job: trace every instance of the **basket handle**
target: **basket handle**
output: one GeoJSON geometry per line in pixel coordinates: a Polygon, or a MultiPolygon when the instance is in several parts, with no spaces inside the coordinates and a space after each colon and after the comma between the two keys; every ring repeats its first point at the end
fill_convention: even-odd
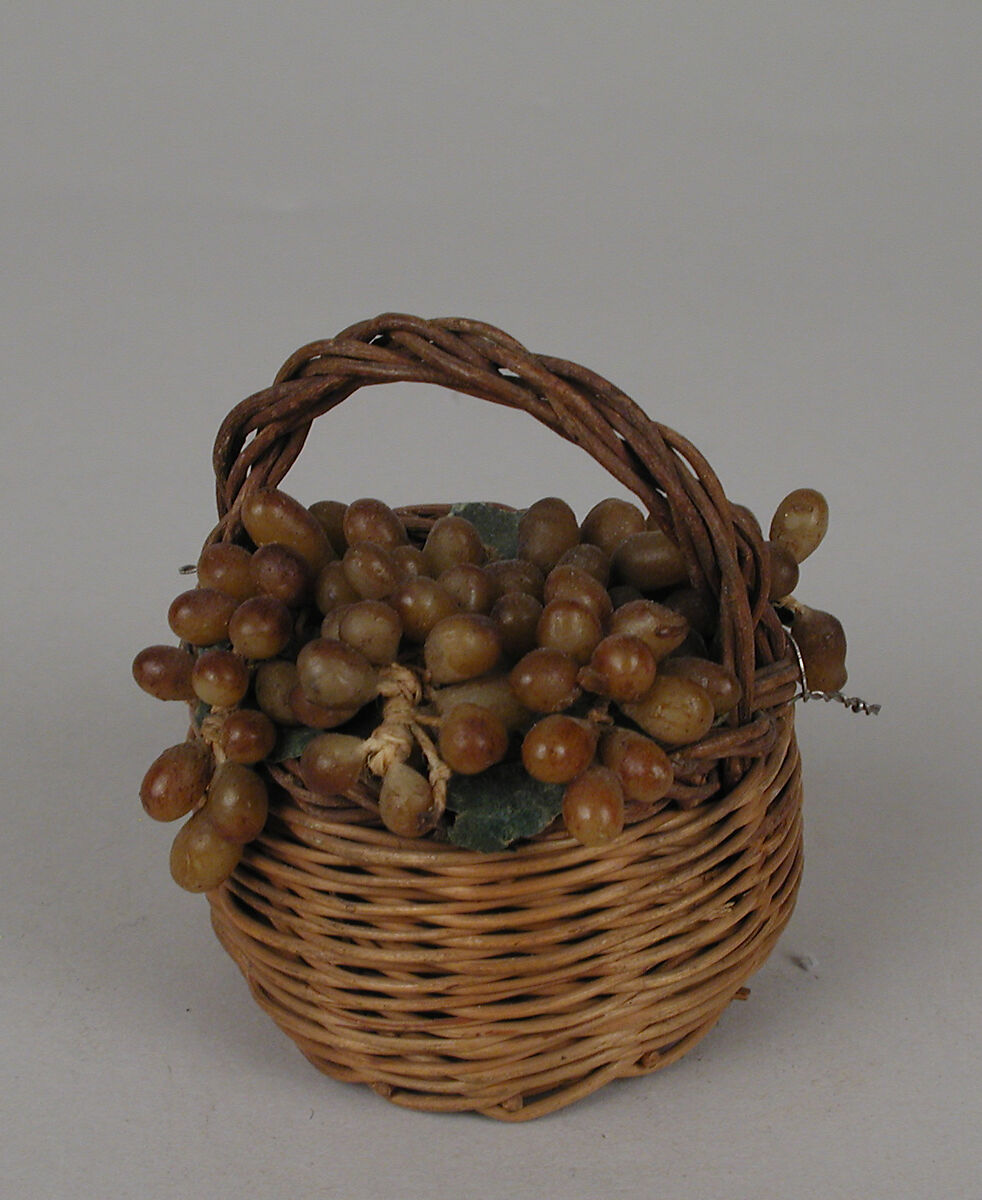
{"type": "Polygon", "coordinates": [[[219,429],[213,453],[219,523],[211,538],[229,540],[239,534],[241,502],[255,488],[278,486],[301,451],[314,418],[331,410],[364,385],[402,381],[430,383],[529,413],[560,436],[580,446],[640,499],[657,522],[681,547],[692,584],[719,604],[723,659],[743,684],[745,718],[752,709],[756,662],[770,663],[786,652],[785,640],[768,601],[769,568],[760,530],[750,515],[730,504],[713,469],[693,445],[676,432],[650,419],[634,401],[604,378],[573,362],[531,353],[511,336],[488,324],[465,318],[426,319],[392,312],[351,326],[334,338],[311,343],[297,350],[282,366],[272,386],[250,396],[234,408],[219,429]]]}

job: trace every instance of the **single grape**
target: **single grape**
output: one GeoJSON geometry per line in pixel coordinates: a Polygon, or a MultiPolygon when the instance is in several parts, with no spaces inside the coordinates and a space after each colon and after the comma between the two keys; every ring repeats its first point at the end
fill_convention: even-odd
{"type": "Polygon", "coordinates": [[[630,536],[645,530],[645,516],[637,506],[630,502],[619,498],[608,498],[597,503],[585,517],[581,527],[582,541],[596,546],[612,557],[618,547],[630,536]]]}
{"type": "Polygon", "coordinates": [[[664,750],[650,738],[634,731],[615,726],[605,731],[601,739],[600,756],[602,764],[613,771],[621,784],[625,799],[648,806],[656,804],[666,796],[674,781],[674,773],[671,762],[664,750]]]}
{"type": "Polygon", "coordinates": [[[486,616],[473,613],[459,613],[444,618],[431,629],[424,644],[424,661],[433,683],[437,685],[460,682],[486,674],[498,664],[502,654],[501,634],[494,622],[486,616]]]}
{"type": "Polygon", "coordinates": [[[548,648],[537,648],[525,655],[515,666],[509,676],[510,685],[517,701],[530,711],[546,713],[561,711],[573,704],[580,694],[577,678],[579,667],[576,660],[561,651],[548,648]]]}
{"type": "Polygon", "coordinates": [[[545,573],[552,569],[566,551],[580,542],[580,530],[575,514],[566,502],[556,497],[547,497],[536,502],[522,514],[518,526],[518,557],[533,563],[545,573]]]}
{"type": "Polygon", "coordinates": [[[207,705],[218,708],[233,707],[240,702],[248,690],[250,682],[250,673],[245,661],[236,653],[220,649],[208,649],[198,656],[192,670],[192,686],[197,697],[207,705]]]}
{"type": "Polygon", "coordinates": [[[348,734],[334,733],[322,733],[313,738],[305,747],[299,759],[299,771],[306,787],[311,791],[328,796],[346,792],[354,786],[360,776],[365,760],[365,744],[362,739],[348,734]]]}
{"type": "Polygon", "coordinates": [[[543,606],[535,597],[527,593],[514,591],[505,593],[495,603],[489,615],[499,628],[504,652],[509,658],[518,659],[537,646],[537,628],[543,606]]]}
{"type": "Polygon", "coordinates": [[[559,565],[550,572],[545,581],[543,595],[544,602],[547,604],[554,600],[569,600],[592,612],[602,624],[611,616],[613,606],[605,586],[591,574],[582,568],[570,565],[559,565]]]}
{"type": "Polygon", "coordinates": [[[228,624],[228,635],[234,650],[247,659],[272,659],[281,653],[290,641],[293,631],[293,619],[290,609],[281,601],[269,596],[256,596],[242,602],[235,610],[228,624]]]}
{"type": "Polygon", "coordinates": [[[379,600],[391,594],[403,581],[403,575],[388,549],[378,544],[365,541],[349,546],[342,561],[345,578],[360,598],[379,600]]]}
{"type": "Polygon", "coordinates": [[[230,876],[241,859],[243,851],[242,845],[225,839],[216,831],[203,810],[198,810],[178,832],[173,843],[170,856],[170,871],[175,882],[186,890],[197,893],[212,891],[230,876]]]}
{"type": "Polygon", "coordinates": [[[353,604],[343,604],[334,609],[324,617],[320,627],[320,636],[334,640],[341,640],[341,625],[347,612],[352,608],[353,604]]]}
{"type": "Polygon", "coordinates": [[[568,784],[563,797],[563,818],[568,833],[583,845],[592,847],[605,844],[622,833],[624,821],[624,796],[622,787],[616,774],[607,767],[594,764],[568,784]]]}
{"type": "Polygon", "coordinates": [[[307,643],[298,654],[297,663],[299,681],[305,697],[312,703],[330,709],[359,708],[375,697],[378,690],[378,674],[376,669],[363,654],[342,642],[319,637],[307,643]]]}
{"type": "Polygon", "coordinates": [[[829,513],[827,501],[820,492],[809,488],[801,488],[791,492],[779,504],[770,526],[770,540],[786,547],[798,564],[804,561],[820,544],[827,532],[829,513]]]}
{"type": "Polygon", "coordinates": [[[289,701],[292,717],[291,723],[302,725],[311,728],[326,730],[333,730],[345,724],[352,719],[359,710],[360,705],[344,707],[329,707],[316,704],[310,701],[303,692],[302,686],[298,683],[290,692],[289,701]]]}
{"type": "Polygon", "coordinates": [[[411,642],[422,643],[439,621],[460,611],[458,602],[442,584],[428,577],[416,577],[406,581],[387,597],[387,601],[396,611],[402,619],[404,636],[411,642]]]}
{"type": "Polygon", "coordinates": [[[484,613],[489,613],[497,597],[497,589],[491,578],[482,567],[472,563],[460,563],[450,567],[440,574],[438,581],[457,601],[462,611],[484,613]]]}
{"type": "Polygon", "coordinates": [[[341,561],[333,561],[326,564],[317,575],[314,588],[315,601],[318,609],[325,615],[344,604],[354,603],[361,598],[359,594],[349,582],[345,574],[341,561]]]}
{"type": "Polygon", "coordinates": [[[407,764],[398,762],[390,766],[382,781],[379,794],[379,814],[386,827],[392,832],[402,837],[417,838],[432,829],[439,817],[430,783],[423,775],[407,764]]]}
{"type": "Polygon", "coordinates": [[[665,606],[650,600],[641,599],[626,602],[614,611],[608,623],[608,633],[613,634],[629,634],[639,638],[649,647],[657,662],[681,644],[688,633],[688,625],[684,616],[665,606]]]}
{"type": "Polygon", "coordinates": [[[132,670],[135,681],[146,692],[157,699],[189,701],[195,697],[191,682],[191,674],[194,663],[193,656],[181,648],[169,645],[153,645],[139,652],[133,661],[132,670]]]}
{"type": "Polygon", "coordinates": [[[319,520],[294,498],[277,489],[258,489],[249,493],[243,501],[240,514],[243,525],[257,547],[272,543],[280,543],[295,551],[304,559],[315,574],[329,561],[335,558],[334,549],[319,520]]]}
{"type": "Polygon", "coordinates": [[[560,713],[544,716],[526,733],[522,745],[522,762],[529,775],[544,783],[564,783],[570,781],[586,769],[593,760],[597,742],[597,730],[588,722],[560,713]]]}
{"type": "Polygon", "coordinates": [[[492,580],[500,597],[514,591],[526,593],[542,601],[545,575],[535,564],[521,559],[503,559],[490,562],[485,566],[485,570],[492,580]]]}
{"type": "Polygon", "coordinates": [[[212,755],[206,746],[199,742],[184,742],[166,749],[151,765],[143,779],[140,790],[141,803],[149,816],[158,821],[172,821],[185,815],[197,805],[205,793],[214,768],[212,755]]]}
{"type": "Polygon", "coordinates": [[[659,528],[630,535],[617,549],[613,557],[613,569],[620,581],[637,587],[643,592],[651,592],[685,583],[689,580],[686,564],[678,545],[659,528]]]}
{"type": "Polygon", "coordinates": [[[168,614],[168,622],[174,633],[184,641],[197,646],[210,645],[227,639],[230,619],[236,609],[237,601],[232,597],[214,589],[198,588],[181,593],[171,603],[168,614]]]}
{"type": "Polygon", "coordinates": [[[409,579],[429,575],[429,570],[421,550],[415,546],[407,544],[395,547],[390,551],[392,558],[399,570],[402,578],[409,579]]]}
{"type": "Polygon", "coordinates": [[[355,501],[347,507],[343,519],[342,527],[344,536],[349,548],[364,543],[371,543],[389,550],[407,543],[408,537],[403,523],[395,511],[383,502],[373,498],[364,498],[355,501]]]}
{"type": "Polygon", "coordinates": [[[603,636],[603,627],[595,614],[572,600],[558,599],[545,604],[536,627],[536,638],[541,647],[558,650],[569,655],[580,664],[588,662],[595,648],[603,636]]]}
{"type": "Polygon", "coordinates": [[[238,709],[228,715],[222,724],[219,743],[222,753],[228,761],[251,765],[262,761],[273,751],[277,737],[276,727],[266,713],[252,709],[238,709]]]}
{"type": "Polygon", "coordinates": [[[489,710],[499,719],[508,730],[518,729],[526,725],[531,715],[529,710],[522,705],[514,695],[507,674],[493,675],[433,689],[432,697],[437,713],[443,717],[459,705],[470,704],[489,710]]]}
{"type": "Polygon", "coordinates": [[[619,704],[625,714],[652,737],[670,746],[686,745],[697,741],[709,731],[716,717],[712,699],[703,687],[688,678],[659,674],[656,678],[653,687],[641,701],[631,703],[627,702],[619,704]]]}
{"type": "Polygon", "coordinates": [[[254,680],[254,690],[256,702],[261,710],[277,724],[289,726],[297,723],[289,701],[291,691],[298,684],[298,674],[295,662],[282,659],[273,659],[261,663],[257,668],[254,680]]]}
{"type": "Polygon", "coordinates": [[[249,766],[234,762],[225,762],[218,766],[209,785],[207,800],[202,810],[217,833],[228,841],[243,844],[257,837],[265,825],[268,812],[268,793],[265,783],[258,773],[249,766]]]}
{"type": "Polygon", "coordinates": [[[240,601],[256,593],[256,588],[251,572],[251,553],[243,547],[232,543],[213,543],[202,550],[197,566],[197,573],[200,586],[222,592],[240,601]]]}
{"type": "MultiPolygon", "coordinates": [[[[373,600],[362,600],[344,608],[338,626],[338,639],[359,651],[373,664],[384,665],[391,663],[397,658],[402,632],[402,621],[395,609],[388,604],[373,600]]],[[[330,615],[325,620],[325,625],[331,619],[330,615]]]]}
{"type": "Polygon", "coordinates": [[[259,593],[274,597],[290,607],[299,607],[309,601],[313,588],[314,576],[306,560],[294,550],[280,543],[267,543],[256,550],[251,559],[251,573],[259,593]]]}
{"type": "Polygon", "coordinates": [[[309,506],[309,511],[323,528],[336,555],[340,557],[348,547],[343,530],[343,523],[347,505],[342,502],[330,500],[322,500],[309,506]]]}
{"type": "Polygon", "coordinates": [[[715,604],[708,595],[690,586],[686,585],[671,591],[660,600],[660,604],[683,617],[690,628],[705,638],[712,638],[718,624],[718,612],[715,604]]]}
{"type": "Polygon", "coordinates": [[[455,515],[446,515],[437,519],[429,531],[423,549],[423,554],[432,576],[437,578],[450,568],[459,564],[482,564],[486,558],[486,550],[476,527],[468,519],[455,515]]]}
{"type": "Polygon", "coordinates": [[[568,549],[560,559],[556,569],[565,566],[575,567],[587,572],[606,588],[609,581],[611,566],[610,556],[599,547],[588,542],[584,542],[568,549]]]}
{"type": "Polygon", "coordinates": [[[806,682],[808,690],[828,693],[841,691],[847,680],[847,671],[845,666],[846,640],[843,626],[832,614],[800,605],[795,612],[791,627],[791,631],[801,653],[805,669],[806,682]]]}
{"type": "Polygon", "coordinates": [[[477,774],[505,758],[509,743],[508,731],[500,718],[490,709],[471,703],[460,703],[450,709],[442,719],[439,732],[439,751],[443,760],[452,770],[462,774],[477,774]]]}
{"type": "Polygon", "coordinates": [[[767,541],[765,545],[765,552],[769,557],[771,583],[768,597],[773,603],[792,595],[799,580],[799,566],[791,550],[785,545],[776,541],[767,541]]]}
{"type": "Polygon", "coordinates": [[[619,701],[640,700],[652,687],[656,673],[655,658],[647,644],[637,637],[629,634],[612,634],[602,639],[594,649],[589,664],[580,671],[578,681],[585,690],[619,701]]]}
{"type": "Polygon", "coordinates": [[[659,667],[660,674],[687,678],[702,686],[711,698],[717,716],[725,715],[737,705],[742,697],[742,686],[734,673],[722,665],[704,657],[673,654],[662,661],[659,667]]]}

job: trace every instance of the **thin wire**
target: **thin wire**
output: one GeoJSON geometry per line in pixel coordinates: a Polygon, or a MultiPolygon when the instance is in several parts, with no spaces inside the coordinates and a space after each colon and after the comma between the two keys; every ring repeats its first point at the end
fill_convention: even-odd
{"type": "Polygon", "coordinates": [[[801,692],[792,697],[792,701],[798,701],[807,702],[811,700],[834,701],[842,704],[851,711],[868,715],[877,715],[881,710],[881,705],[877,703],[870,703],[858,697],[848,697],[839,691],[827,692],[807,689],[806,674],[804,662],[800,648],[790,632],[786,630],[787,637],[795,652],[802,689],[801,692]]]}

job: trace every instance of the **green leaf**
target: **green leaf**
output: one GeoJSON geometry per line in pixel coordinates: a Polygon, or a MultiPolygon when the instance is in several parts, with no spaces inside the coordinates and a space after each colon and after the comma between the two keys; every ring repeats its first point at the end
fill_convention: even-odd
{"type": "Polygon", "coordinates": [[[531,837],[545,829],[561,811],[564,788],[560,785],[542,783],[530,777],[520,763],[502,763],[476,775],[453,775],[448,785],[447,808],[457,815],[448,835],[451,842],[460,847],[485,852],[500,851],[519,839],[531,837]]]}
{"type": "Polygon", "coordinates": [[[524,510],[511,511],[491,502],[460,502],[451,506],[450,514],[461,516],[470,521],[477,529],[483,542],[492,549],[500,559],[510,559],[517,556],[518,536],[518,525],[524,510]]]}
{"type": "Polygon", "coordinates": [[[200,729],[205,718],[210,714],[211,710],[210,706],[203,701],[199,701],[195,706],[192,719],[195,728],[200,729]]]}
{"type": "Polygon", "coordinates": [[[324,731],[304,726],[299,727],[280,728],[275,746],[266,759],[267,762],[279,762],[300,757],[307,744],[324,731]]]}

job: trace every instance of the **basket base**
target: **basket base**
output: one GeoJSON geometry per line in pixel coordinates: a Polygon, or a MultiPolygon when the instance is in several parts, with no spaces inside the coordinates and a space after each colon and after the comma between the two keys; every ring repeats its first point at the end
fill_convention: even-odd
{"type": "Polygon", "coordinates": [[[777,743],[729,793],[684,812],[666,810],[632,826],[601,851],[585,849],[564,835],[552,835],[504,854],[480,855],[443,845],[413,843],[285,805],[227,883],[209,895],[216,935],[243,972],[256,999],[316,1067],[336,1079],[367,1084],[394,1104],[434,1112],[474,1111],[504,1121],[528,1120],[558,1110],[616,1079],[647,1074],[677,1060],[706,1035],[769,954],[793,910],[801,872],[801,777],[791,711],[780,716],[777,743]]]}

